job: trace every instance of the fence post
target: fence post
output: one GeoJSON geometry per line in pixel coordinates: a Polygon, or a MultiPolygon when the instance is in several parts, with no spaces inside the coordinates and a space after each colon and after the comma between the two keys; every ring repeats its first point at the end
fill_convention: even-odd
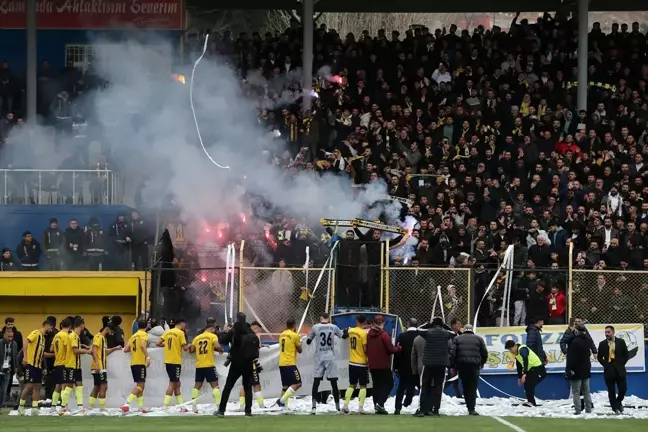
{"type": "Polygon", "coordinates": [[[238,309],[240,313],[244,311],[243,303],[244,299],[244,288],[243,265],[243,260],[244,252],[245,240],[241,240],[241,245],[239,255],[239,288],[238,305],[238,309]]]}
{"type": "Polygon", "coordinates": [[[385,245],[382,241],[381,243],[380,270],[380,300],[379,302],[380,306],[380,310],[383,310],[384,304],[384,275],[383,270],[385,258],[385,245]]]}
{"type": "Polygon", "coordinates": [[[473,307],[472,302],[472,293],[473,289],[472,282],[472,270],[473,272],[472,266],[468,268],[467,277],[467,313],[468,323],[471,323],[472,315],[472,311],[473,307]]]}
{"type": "Polygon", "coordinates": [[[573,253],[574,243],[570,241],[568,256],[568,293],[567,297],[568,305],[568,322],[572,319],[573,306],[573,288],[572,283],[573,257],[573,253]]]}
{"type": "Polygon", "coordinates": [[[389,252],[390,248],[390,239],[387,239],[385,247],[386,251],[385,252],[385,270],[386,268],[385,275],[386,275],[385,280],[385,312],[389,314],[390,306],[390,272],[389,274],[390,260],[389,252]]]}

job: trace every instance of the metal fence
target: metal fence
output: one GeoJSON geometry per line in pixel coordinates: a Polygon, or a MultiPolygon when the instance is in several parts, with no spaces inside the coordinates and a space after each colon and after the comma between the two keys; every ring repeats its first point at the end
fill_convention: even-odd
{"type": "Polygon", "coordinates": [[[109,170],[47,170],[25,169],[0,169],[0,178],[2,195],[1,204],[101,204],[105,205],[122,204],[123,198],[123,181],[116,172],[109,170]]]}
{"type": "Polygon", "coordinates": [[[230,275],[229,282],[226,287],[226,269],[222,268],[210,269],[172,268],[170,269],[152,269],[151,274],[151,283],[146,304],[150,305],[150,314],[155,318],[164,318],[168,319],[181,317],[185,318],[191,328],[199,328],[205,324],[207,317],[213,317],[219,325],[223,325],[226,321],[231,322],[230,317],[236,314],[239,310],[239,273],[237,268],[229,269],[230,275]],[[231,286],[231,278],[233,279],[235,285],[231,286]]]}
{"type": "Polygon", "coordinates": [[[286,321],[291,318],[299,323],[309,301],[311,301],[302,331],[308,330],[312,325],[318,322],[320,314],[329,310],[332,303],[333,293],[329,288],[334,283],[333,270],[318,268],[274,268],[240,267],[240,298],[241,310],[246,313],[249,321],[255,320],[259,322],[266,333],[274,335],[280,334],[286,327],[286,321]],[[320,284],[315,291],[316,283],[319,278],[320,284]]]}
{"type": "Polygon", "coordinates": [[[594,270],[586,270],[572,269],[572,316],[579,316],[591,323],[605,324],[610,323],[648,323],[648,271],[594,270]]]}
{"type": "Polygon", "coordinates": [[[384,279],[384,308],[386,312],[396,314],[404,318],[416,317],[421,324],[428,321],[435,316],[444,316],[447,323],[456,318],[463,323],[468,323],[471,300],[471,273],[470,269],[395,267],[385,267],[383,271],[384,279]]]}

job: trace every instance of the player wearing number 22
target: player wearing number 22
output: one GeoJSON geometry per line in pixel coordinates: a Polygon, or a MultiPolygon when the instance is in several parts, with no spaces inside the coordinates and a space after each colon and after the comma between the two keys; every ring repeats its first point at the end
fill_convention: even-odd
{"type": "Polygon", "coordinates": [[[325,375],[330,382],[335,403],[336,409],[340,412],[339,397],[339,391],[337,383],[338,377],[338,371],[336,363],[335,350],[335,337],[342,338],[348,337],[348,333],[343,333],[337,326],[329,322],[330,318],[327,313],[323,313],[320,317],[320,323],[313,326],[307,340],[307,344],[315,343],[315,363],[314,378],[312,390],[312,414],[316,414],[316,406],[319,390],[319,384],[323,380],[325,375]]]}
{"type": "MultiPolygon", "coordinates": [[[[189,346],[187,343],[185,332],[186,322],[181,318],[176,321],[175,327],[164,332],[161,339],[155,344],[159,347],[165,347],[164,352],[164,360],[168,377],[169,377],[169,383],[164,400],[163,405],[165,408],[169,406],[172,398],[175,394],[176,400],[176,405],[183,405],[184,402],[181,395],[181,384],[180,380],[182,360],[182,351],[189,351],[189,346]]],[[[182,412],[187,410],[181,407],[182,412]]]]}
{"type": "Polygon", "coordinates": [[[215,360],[215,352],[223,353],[223,348],[219,345],[218,338],[215,333],[215,324],[209,321],[204,332],[194,338],[190,347],[190,352],[195,353],[196,357],[195,384],[192,390],[192,400],[194,412],[197,412],[197,402],[203,382],[206,381],[212,386],[212,392],[216,405],[220,405],[221,395],[218,383],[218,378],[215,360]]]}
{"type": "Polygon", "coordinates": [[[288,319],[286,326],[287,328],[281,334],[279,340],[280,347],[279,362],[279,367],[282,384],[282,395],[277,402],[278,406],[283,407],[287,405],[290,398],[302,386],[302,382],[300,374],[296,364],[297,354],[302,352],[301,341],[300,337],[295,331],[295,319],[288,319]]]}

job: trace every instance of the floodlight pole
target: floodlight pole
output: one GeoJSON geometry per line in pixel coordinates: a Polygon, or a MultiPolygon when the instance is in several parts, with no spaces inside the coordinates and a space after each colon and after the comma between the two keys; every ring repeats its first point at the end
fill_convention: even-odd
{"type": "Polygon", "coordinates": [[[312,90],[313,64],[313,44],[314,20],[313,22],[315,0],[302,0],[303,7],[302,18],[303,40],[303,56],[302,61],[303,65],[302,87],[303,91],[302,100],[302,108],[303,112],[310,110],[312,98],[311,94],[312,90]]]}
{"type": "Polygon", "coordinates": [[[579,110],[587,110],[588,86],[588,32],[589,28],[588,24],[589,0],[578,0],[578,40],[577,63],[577,78],[578,82],[577,87],[577,105],[579,110]]]}
{"type": "Polygon", "coordinates": [[[26,14],[26,81],[26,120],[35,124],[37,120],[37,35],[37,0],[25,0],[26,14]]]}

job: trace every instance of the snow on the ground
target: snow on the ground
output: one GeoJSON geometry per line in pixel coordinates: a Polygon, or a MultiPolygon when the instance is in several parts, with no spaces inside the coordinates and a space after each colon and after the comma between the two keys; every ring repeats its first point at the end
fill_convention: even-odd
{"type": "MultiPolygon", "coordinates": [[[[531,408],[522,406],[523,400],[511,398],[486,398],[477,400],[476,410],[483,416],[539,417],[552,418],[575,418],[571,399],[544,401],[537,399],[539,407],[531,408]]],[[[609,418],[627,418],[648,419],[648,401],[632,396],[626,397],[624,401],[625,410],[623,415],[616,416],[609,407],[607,393],[601,392],[592,395],[594,409],[592,414],[583,413],[576,418],[592,419],[609,418]]],[[[213,404],[198,404],[198,413],[191,412],[191,404],[185,404],[190,412],[181,412],[179,407],[159,408],[151,408],[148,413],[130,412],[125,414],[119,409],[107,409],[103,412],[92,410],[82,413],[66,414],[72,416],[95,416],[128,417],[134,416],[149,417],[194,416],[211,416],[216,408],[213,404]]],[[[311,415],[311,397],[304,397],[291,400],[288,407],[283,409],[273,405],[275,401],[266,401],[266,408],[260,408],[254,403],[253,408],[253,415],[311,415]]],[[[440,412],[447,416],[460,416],[468,414],[462,400],[444,395],[440,412]]],[[[317,404],[317,414],[338,414],[331,396],[326,404],[317,404]]],[[[244,414],[237,403],[229,403],[225,416],[240,416],[244,414]]],[[[411,406],[402,408],[401,415],[413,414],[418,404],[418,397],[415,397],[411,406]]],[[[55,416],[59,415],[54,409],[44,408],[34,415],[55,416]]],[[[373,404],[371,398],[367,398],[364,407],[365,413],[373,413],[373,404]]],[[[394,398],[390,398],[384,406],[390,414],[394,412],[394,398]]],[[[349,407],[352,414],[358,410],[358,401],[354,398],[349,407]]],[[[19,416],[18,411],[12,411],[10,415],[19,416]]],[[[26,409],[26,415],[31,415],[31,409],[26,409]]]]}

